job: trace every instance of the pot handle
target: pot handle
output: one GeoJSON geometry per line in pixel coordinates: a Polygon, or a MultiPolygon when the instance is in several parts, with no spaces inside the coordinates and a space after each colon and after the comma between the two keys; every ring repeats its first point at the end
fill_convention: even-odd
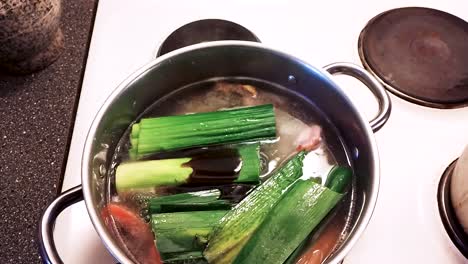
{"type": "Polygon", "coordinates": [[[57,217],[64,209],[77,202],[83,200],[82,186],[80,185],[66,191],[57,197],[47,208],[42,216],[39,228],[39,240],[40,254],[44,263],[51,264],[62,264],[63,262],[57,252],[54,241],[53,235],[53,231],[55,223],[57,217]]]}
{"type": "Polygon", "coordinates": [[[376,116],[370,121],[370,125],[374,132],[380,130],[387,121],[390,115],[391,111],[391,102],[388,94],[378,80],[374,77],[367,71],[363,68],[355,64],[351,63],[341,62],[326,65],[324,69],[333,75],[344,74],[356,78],[369,88],[376,98],[378,102],[379,106],[379,110],[376,116]]]}

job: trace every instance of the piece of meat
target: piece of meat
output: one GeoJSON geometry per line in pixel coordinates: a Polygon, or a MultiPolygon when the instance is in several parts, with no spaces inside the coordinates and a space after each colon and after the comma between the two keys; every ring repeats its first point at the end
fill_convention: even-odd
{"type": "Polygon", "coordinates": [[[322,129],[320,126],[316,125],[312,125],[307,128],[300,133],[295,143],[297,147],[296,148],[297,151],[303,151],[301,150],[311,151],[316,149],[320,146],[322,139],[322,129]]]}
{"type": "Polygon", "coordinates": [[[119,236],[123,241],[122,241],[131,253],[138,263],[145,264],[163,264],[159,253],[156,248],[153,235],[149,227],[138,215],[128,208],[119,204],[111,203],[104,207],[101,213],[106,224],[113,230],[112,226],[115,224],[115,226],[118,230],[119,236]]]}
{"type": "Polygon", "coordinates": [[[214,91],[220,93],[225,97],[238,100],[241,105],[246,106],[252,106],[260,104],[262,102],[257,100],[257,89],[251,85],[241,84],[222,82],[217,82],[214,87],[214,91]]]}
{"type": "Polygon", "coordinates": [[[243,91],[247,91],[249,94],[250,92],[250,94],[252,98],[256,98],[257,96],[257,91],[255,87],[251,85],[241,85],[241,87],[243,91]]]}
{"type": "Polygon", "coordinates": [[[251,85],[246,85],[233,83],[221,82],[217,82],[214,89],[219,92],[221,92],[225,94],[238,94],[236,95],[251,97],[256,98],[257,96],[257,92],[255,87],[251,85]]]}

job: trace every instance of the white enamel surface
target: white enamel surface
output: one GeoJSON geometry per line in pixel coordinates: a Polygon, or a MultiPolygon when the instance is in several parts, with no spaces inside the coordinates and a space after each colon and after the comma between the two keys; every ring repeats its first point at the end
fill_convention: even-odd
{"type": "MultiPolygon", "coordinates": [[[[369,19],[386,10],[403,6],[425,6],[443,10],[468,20],[468,2],[462,0],[438,1],[405,1],[401,0],[371,1],[251,1],[245,0],[231,1],[201,0],[197,1],[127,0],[100,0],[87,63],[65,176],[63,191],[81,183],[80,173],[81,155],[87,131],[100,106],[115,87],[134,71],[151,60],[164,37],[183,24],[203,18],[222,18],[236,22],[251,30],[268,46],[291,54],[319,67],[337,61],[360,63],[357,51],[357,37],[369,19]]],[[[365,232],[345,260],[345,264],[404,263],[450,264],[467,262],[454,246],[444,231],[438,212],[436,200],[437,184],[446,166],[459,156],[468,141],[468,108],[452,110],[441,110],[428,108],[409,103],[391,95],[393,107],[390,119],[383,129],[376,134],[381,163],[381,183],[379,197],[374,215],[365,232]]],[[[59,252],[66,263],[116,263],[102,245],[93,229],[82,202],[63,213],[56,226],[56,236],[59,252]]],[[[336,77],[337,81],[356,104],[365,116],[372,117],[377,106],[369,92],[358,82],[347,77],[336,77]]]]}

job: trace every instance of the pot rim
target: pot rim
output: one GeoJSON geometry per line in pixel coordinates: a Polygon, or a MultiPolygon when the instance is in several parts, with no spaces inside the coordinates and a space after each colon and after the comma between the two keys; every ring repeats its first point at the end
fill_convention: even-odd
{"type": "Polygon", "coordinates": [[[380,160],[377,146],[373,132],[368,122],[358,110],[355,105],[333,79],[331,74],[321,67],[316,67],[296,57],[282,51],[269,47],[266,44],[247,41],[231,40],[223,40],[200,43],[181,48],[163,55],[149,62],[124,79],[105,100],[93,120],[86,137],[81,159],[81,171],[84,199],[88,213],[94,228],[103,242],[105,246],[118,261],[124,263],[134,263],[113,241],[105,226],[99,219],[99,213],[92,202],[91,183],[91,178],[88,172],[90,164],[90,156],[96,131],[105,113],[109,107],[122,91],[129,87],[137,78],[143,75],[149,70],[160,63],[178,55],[194,50],[213,47],[228,46],[239,46],[260,48],[284,56],[301,63],[311,69],[320,73],[329,83],[335,87],[344,98],[350,102],[350,106],[354,108],[358,114],[358,121],[364,125],[365,133],[370,145],[369,147],[374,157],[372,171],[373,183],[371,187],[371,195],[363,197],[365,206],[363,210],[357,213],[359,216],[359,224],[352,230],[350,235],[339,250],[327,263],[339,263],[347,255],[366,229],[372,217],[377,201],[380,182],[380,160]]]}

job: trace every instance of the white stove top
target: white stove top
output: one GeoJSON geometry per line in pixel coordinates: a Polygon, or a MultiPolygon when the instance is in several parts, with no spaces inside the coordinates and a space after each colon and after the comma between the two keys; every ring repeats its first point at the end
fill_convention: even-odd
{"type": "MultiPolygon", "coordinates": [[[[346,61],[360,64],[357,49],[357,41],[360,31],[371,18],[384,11],[403,6],[421,6],[439,9],[468,20],[468,2],[460,0],[433,1],[401,0],[373,1],[358,0],[350,1],[255,1],[243,0],[231,1],[201,0],[195,1],[129,0],[100,0],[89,53],[64,182],[63,191],[80,184],[80,161],[87,131],[100,106],[117,85],[138,68],[152,60],[160,44],[172,31],[189,22],[207,18],[219,18],[229,20],[244,26],[256,34],[265,45],[287,52],[318,67],[339,61],[346,61]]],[[[415,105],[391,95],[393,109],[388,123],[376,135],[381,161],[381,183],[379,196],[373,217],[364,234],[345,260],[345,264],[404,263],[448,264],[468,262],[457,250],[446,233],[439,216],[436,197],[438,182],[444,170],[462,151],[468,140],[468,107],[454,110],[438,110],[415,105]]],[[[59,252],[65,263],[116,263],[100,242],[90,222],[83,201],[61,215],[56,225],[56,240],[59,252]]],[[[369,91],[356,81],[346,77],[337,77],[337,81],[365,115],[371,118],[378,107],[369,91]]]]}

